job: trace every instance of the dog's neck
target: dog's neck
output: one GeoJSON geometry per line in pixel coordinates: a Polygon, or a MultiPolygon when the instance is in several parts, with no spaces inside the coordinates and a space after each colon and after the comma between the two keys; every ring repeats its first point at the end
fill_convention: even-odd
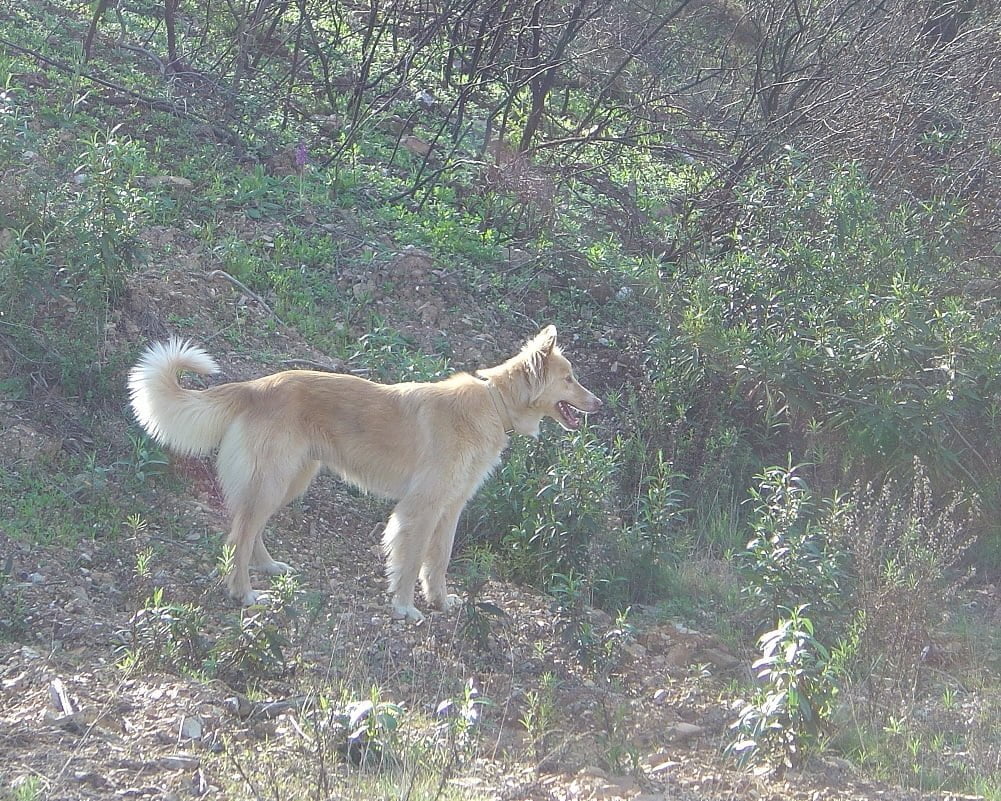
{"type": "Polygon", "coordinates": [[[472,376],[485,385],[506,436],[510,436],[515,432],[515,428],[502,394],[492,380],[476,371],[472,376]]]}

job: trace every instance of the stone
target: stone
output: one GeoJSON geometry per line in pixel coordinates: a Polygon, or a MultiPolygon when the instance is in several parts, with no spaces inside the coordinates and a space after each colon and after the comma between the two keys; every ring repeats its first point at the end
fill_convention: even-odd
{"type": "Polygon", "coordinates": [[[415,155],[425,157],[430,153],[431,149],[430,144],[412,135],[406,135],[401,140],[401,144],[403,148],[415,155]]]}
{"type": "Polygon", "coordinates": [[[176,189],[183,191],[190,191],[194,189],[194,185],[192,181],[181,176],[165,175],[150,177],[147,181],[147,185],[151,187],[164,187],[176,189]]]}
{"type": "Polygon", "coordinates": [[[578,771],[577,776],[584,777],[589,777],[603,779],[607,779],[608,775],[604,770],[596,766],[585,766],[578,771]]]}
{"type": "Polygon", "coordinates": [[[408,246],[392,260],[391,269],[394,274],[406,274],[413,278],[422,278],[434,268],[434,258],[428,251],[412,246],[408,246]]]}
{"type": "Polygon", "coordinates": [[[63,682],[58,678],[54,678],[49,687],[50,699],[54,708],[64,715],[73,715],[74,709],[63,682]]]}
{"type": "Polygon", "coordinates": [[[647,656],[647,651],[645,647],[635,642],[627,642],[623,647],[624,652],[637,661],[641,661],[647,656]]]}
{"type": "Polygon", "coordinates": [[[590,623],[603,629],[611,628],[614,622],[611,616],[606,612],[598,608],[589,606],[585,608],[585,613],[590,623]]]}
{"type": "Polygon", "coordinates": [[[673,643],[672,638],[659,630],[655,629],[646,632],[637,639],[653,654],[662,654],[667,652],[673,643]]]}
{"type": "Polygon", "coordinates": [[[718,668],[725,670],[738,666],[741,663],[739,659],[724,650],[717,648],[710,648],[703,650],[700,654],[701,658],[718,668]]]}
{"type": "Polygon", "coordinates": [[[86,784],[97,789],[104,789],[110,787],[110,782],[103,776],[93,771],[75,771],[73,775],[74,780],[79,783],[86,784]]]}
{"type": "Polygon", "coordinates": [[[649,773],[654,774],[662,773],[680,765],[680,762],[672,758],[673,755],[667,752],[658,752],[648,756],[645,761],[649,766],[649,773]]]}
{"type": "Polygon", "coordinates": [[[669,736],[675,740],[688,740],[700,736],[704,730],[701,726],[685,722],[680,722],[673,725],[669,731],[669,736]]]}
{"type": "Polygon", "coordinates": [[[665,660],[668,666],[673,667],[687,667],[691,662],[695,649],[691,644],[682,642],[674,645],[668,650],[665,656],[665,660]]]}
{"type": "Polygon", "coordinates": [[[204,728],[202,721],[196,717],[185,716],[182,720],[180,727],[180,734],[182,738],[192,740],[201,740],[204,728]]]}
{"type": "Polygon", "coordinates": [[[166,770],[177,770],[192,771],[197,769],[200,765],[200,761],[198,757],[189,754],[181,753],[164,756],[157,760],[157,765],[166,770]]]}

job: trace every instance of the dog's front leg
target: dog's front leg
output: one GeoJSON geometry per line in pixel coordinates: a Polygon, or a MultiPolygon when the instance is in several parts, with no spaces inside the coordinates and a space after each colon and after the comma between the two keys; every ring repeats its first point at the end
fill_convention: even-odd
{"type": "Polygon", "coordinates": [[[456,595],[447,593],[446,582],[446,571],[451,555],[457,523],[466,502],[460,502],[447,507],[435,527],[433,536],[426,550],[420,573],[420,578],[425,596],[432,607],[447,611],[461,604],[461,599],[456,595]]]}
{"type": "Polygon", "coordinates": [[[387,559],[387,571],[394,618],[420,621],[425,617],[414,605],[415,588],[422,562],[440,512],[427,497],[412,495],[400,500],[387,523],[383,538],[383,546],[387,559]]]}

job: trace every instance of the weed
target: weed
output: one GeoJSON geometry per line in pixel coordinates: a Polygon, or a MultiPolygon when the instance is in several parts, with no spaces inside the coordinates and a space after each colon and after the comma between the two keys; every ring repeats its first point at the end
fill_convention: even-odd
{"type": "Polygon", "coordinates": [[[868,700],[870,717],[874,720],[894,709],[894,705],[913,701],[918,690],[922,652],[927,646],[931,632],[943,620],[943,602],[955,596],[969,578],[969,572],[958,569],[972,544],[968,533],[977,512],[975,501],[956,497],[937,499],[921,463],[915,460],[912,478],[906,483],[889,479],[881,488],[859,488],[856,497],[840,519],[842,541],[850,550],[852,581],[852,603],[857,611],[856,652],[849,672],[868,700]]]}
{"type": "Polygon", "coordinates": [[[787,467],[770,467],[757,476],[759,486],[751,491],[751,499],[756,503],[756,514],[752,524],[755,536],[749,541],[741,560],[746,592],[764,614],[777,607],[792,607],[809,601],[816,614],[826,621],[841,614],[845,602],[846,577],[844,564],[847,559],[835,527],[841,511],[836,501],[829,504],[826,513],[816,514],[811,494],[797,467],[792,466],[791,461],[787,467]]]}
{"type": "Polygon", "coordinates": [[[110,491],[109,476],[113,468],[99,466],[93,454],[88,458],[74,457],[66,459],[47,458],[34,463],[21,465],[16,471],[0,471],[0,493],[5,494],[9,511],[4,530],[14,538],[36,543],[77,542],[85,539],[107,537],[119,529],[122,511],[114,494],[110,491]]]}
{"type": "Polygon", "coordinates": [[[619,775],[631,774],[638,775],[640,770],[640,752],[636,745],[629,740],[630,728],[628,724],[628,706],[624,705],[610,706],[607,697],[600,703],[604,724],[598,740],[601,747],[604,766],[613,773],[619,775]]]}
{"type": "Polygon", "coordinates": [[[139,482],[143,483],[153,476],[159,475],[166,471],[169,465],[169,459],[164,451],[155,444],[153,440],[141,434],[134,433],[130,431],[128,435],[130,446],[130,459],[125,463],[139,482]]]}
{"type": "Polygon", "coordinates": [[[0,262],[0,313],[21,353],[58,379],[68,391],[95,399],[107,397],[109,377],[119,365],[104,358],[104,338],[109,316],[122,298],[135,261],[137,232],[148,210],[146,195],[138,190],[135,179],[144,162],[139,145],[119,135],[118,127],[101,135],[93,135],[80,141],[73,180],[42,198],[26,183],[14,189],[24,207],[12,210],[12,224],[18,233],[0,262]]]}
{"type": "Polygon", "coordinates": [[[0,795],[6,801],[41,801],[46,797],[47,789],[46,784],[40,776],[34,775],[24,775],[12,780],[9,790],[0,795]]]}
{"type": "Polygon", "coordinates": [[[474,735],[480,723],[483,708],[491,705],[491,701],[481,696],[473,679],[469,679],[464,683],[461,696],[441,702],[436,709],[436,716],[445,720],[439,727],[439,740],[443,739],[456,760],[463,754],[471,754],[474,744],[474,735]]]}
{"type": "Polygon", "coordinates": [[[530,690],[525,693],[523,713],[519,720],[526,732],[529,742],[537,759],[541,758],[547,750],[547,740],[553,730],[556,720],[556,710],[555,693],[557,686],[556,675],[548,672],[542,675],[538,690],[530,690]]]}
{"type": "Polygon", "coordinates": [[[480,594],[492,574],[495,557],[487,548],[475,546],[451,563],[464,597],[462,609],[462,633],[470,638],[478,650],[483,651],[487,650],[495,626],[506,623],[507,615],[501,608],[491,602],[480,600],[480,594]]]}
{"type": "Polygon", "coordinates": [[[13,556],[8,556],[4,563],[0,565],[0,640],[8,640],[15,641],[28,632],[28,609],[27,604],[21,592],[14,581],[13,568],[13,556]]]}
{"type": "Polygon", "coordinates": [[[239,618],[224,630],[208,655],[213,671],[242,686],[264,677],[286,675],[290,669],[288,650],[292,643],[290,634],[302,613],[298,602],[301,594],[297,578],[290,574],[273,577],[271,587],[264,602],[241,610],[239,618]]]}
{"type": "Polygon", "coordinates": [[[802,763],[810,747],[816,746],[825,731],[833,711],[838,687],[829,652],[815,636],[813,622],[804,615],[806,607],[801,605],[779,620],[775,629],[764,634],[759,641],[762,656],[751,666],[762,684],[751,700],[736,702],[737,720],[730,726],[738,735],[727,747],[743,761],[754,763],[773,762],[773,766],[793,767],[802,763]]]}
{"type": "MultiPolygon", "coordinates": [[[[192,604],[165,602],[163,587],[156,587],[140,609],[130,619],[129,628],[124,634],[125,643],[119,648],[119,667],[128,672],[141,668],[149,669],[188,670],[199,666],[206,651],[206,645],[202,633],[205,623],[204,612],[192,604]]],[[[144,551],[139,554],[137,570],[148,571],[150,552],[144,551]]]]}
{"type": "Polygon", "coordinates": [[[349,701],[339,708],[331,707],[327,701],[321,702],[321,712],[327,707],[321,727],[333,740],[337,751],[354,766],[372,770],[389,769],[398,764],[400,749],[400,729],[404,719],[404,710],[401,705],[384,700],[379,686],[373,685],[370,689],[368,698],[349,701]]]}

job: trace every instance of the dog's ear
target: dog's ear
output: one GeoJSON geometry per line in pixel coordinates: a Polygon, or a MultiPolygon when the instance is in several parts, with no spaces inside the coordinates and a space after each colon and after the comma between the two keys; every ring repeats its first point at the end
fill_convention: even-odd
{"type": "Polygon", "coordinates": [[[523,351],[526,370],[529,376],[530,382],[534,385],[540,384],[545,374],[547,362],[556,345],[557,331],[555,325],[548,325],[543,330],[527,343],[523,351]]]}
{"type": "Polygon", "coordinates": [[[555,325],[550,324],[541,330],[539,334],[535,337],[534,341],[539,343],[540,350],[544,355],[546,359],[552,351],[556,343],[557,335],[557,330],[555,325]]]}

